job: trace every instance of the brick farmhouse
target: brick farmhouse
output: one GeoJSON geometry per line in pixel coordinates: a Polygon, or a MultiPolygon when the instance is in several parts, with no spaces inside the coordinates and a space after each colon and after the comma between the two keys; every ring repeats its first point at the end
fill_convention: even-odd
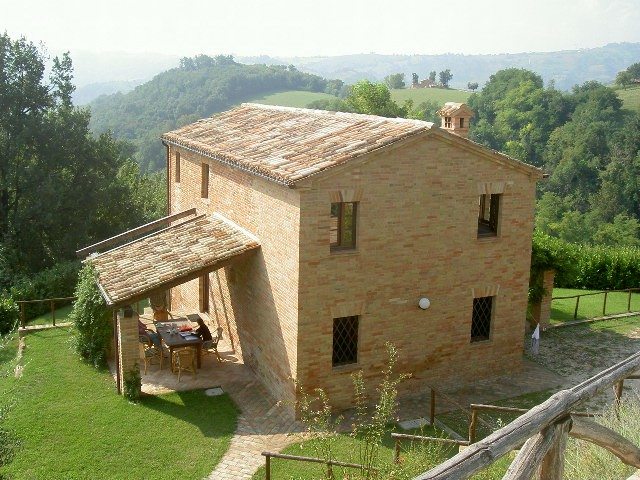
{"type": "MultiPolygon", "coordinates": [[[[214,327],[222,326],[245,363],[250,365],[277,399],[295,401],[295,380],[307,388],[323,387],[337,407],[347,407],[352,401],[351,373],[362,368],[366,379],[376,378],[386,361],[385,342],[393,342],[401,352],[399,369],[415,375],[405,388],[410,391],[434,380],[466,381],[518,369],[522,361],[536,182],[542,178],[542,171],[466,139],[472,111],[463,104],[447,103],[440,111],[442,127],[422,121],[251,104],[244,105],[162,135],[166,147],[169,214],[195,209],[197,218],[152,237],[95,257],[102,290],[110,305],[120,306],[150,293],[167,290],[171,311],[198,312],[214,327]],[[114,267],[121,269],[125,258],[143,259],[149,256],[140,278],[132,272],[127,281],[109,279],[114,267]]],[[[127,363],[125,346],[121,346],[121,362],[127,363]]],[[[127,333],[119,330],[121,343],[127,333]]]]}

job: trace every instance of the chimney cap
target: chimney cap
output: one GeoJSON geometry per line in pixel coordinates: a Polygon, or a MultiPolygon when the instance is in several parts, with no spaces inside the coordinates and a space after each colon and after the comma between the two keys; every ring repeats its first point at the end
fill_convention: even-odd
{"type": "Polygon", "coordinates": [[[437,111],[438,115],[442,117],[457,117],[461,116],[468,117],[474,117],[474,112],[470,107],[464,103],[452,102],[446,102],[442,108],[437,111]]]}

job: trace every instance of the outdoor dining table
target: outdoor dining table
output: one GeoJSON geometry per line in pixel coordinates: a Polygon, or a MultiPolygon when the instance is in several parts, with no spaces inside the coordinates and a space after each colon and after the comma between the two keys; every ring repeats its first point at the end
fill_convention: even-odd
{"type": "Polygon", "coordinates": [[[197,351],[197,367],[201,369],[202,338],[188,331],[180,332],[180,328],[186,325],[191,327],[191,323],[185,318],[180,318],[167,322],[156,322],[156,331],[169,349],[171,357],[173,354],[173,350],[184,347],[196,347],[197,351]],[[174,324],[177,330],[177,333],[170,333],[174,324]],[[191,333],[191,335],[181,335],[181,333],[191,333]]]}

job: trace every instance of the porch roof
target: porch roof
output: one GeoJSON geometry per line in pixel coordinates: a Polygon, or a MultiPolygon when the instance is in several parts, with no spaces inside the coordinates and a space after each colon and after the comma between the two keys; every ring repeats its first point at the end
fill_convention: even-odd
{"type": "Polygon", "coordinates": [[[146,297],[150,294],[173,287],[225,266],[252,252],[260,246],[257,238],[253,235],[221,215],[216,213],[210,216],[202,215],[170,227],[87,259],[95,268],[98,274],[98,283],[100,290],[108,305],[112,307],[118,307],[132,303],[146,297]]]}

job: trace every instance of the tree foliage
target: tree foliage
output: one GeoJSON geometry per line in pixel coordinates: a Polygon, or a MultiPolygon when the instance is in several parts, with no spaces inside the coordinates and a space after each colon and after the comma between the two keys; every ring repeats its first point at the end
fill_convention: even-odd
{"type": "Polygon", "coordinates": [[[397,73],[395,74],[389,75],[384,78],[384,83],[391,89],[400,89],[405,88],[405,73],[397,73]]]}
{"type": "Polygon", "coordinates": [[[146,180],[132,173],[134,163],[130,158],[133,153],[131,146],[116,140],[108,132],[96,138],[89,133],[90,112],[72,106],[70,95],[74,92],[72,63],[68,54],[53,59],[49,78],[45,78],[46,57],[42,50],[23,38],[14,41],[5,33],[0,36],[0,115],[0,258],[0,280],[36,272],[73,257],[76,249],[157,216],[164,190],[147,189],[148,197],[143,203],[137,198],[146,180]]]}
{"type": "Polygon", "coordinates": [[[442,86],[448,89],[449,85],[449,84],[453,77],[453,75],[450,70],[451,69],[447,69],[440,72],[439,73],[439,81],[442,86]]]}

